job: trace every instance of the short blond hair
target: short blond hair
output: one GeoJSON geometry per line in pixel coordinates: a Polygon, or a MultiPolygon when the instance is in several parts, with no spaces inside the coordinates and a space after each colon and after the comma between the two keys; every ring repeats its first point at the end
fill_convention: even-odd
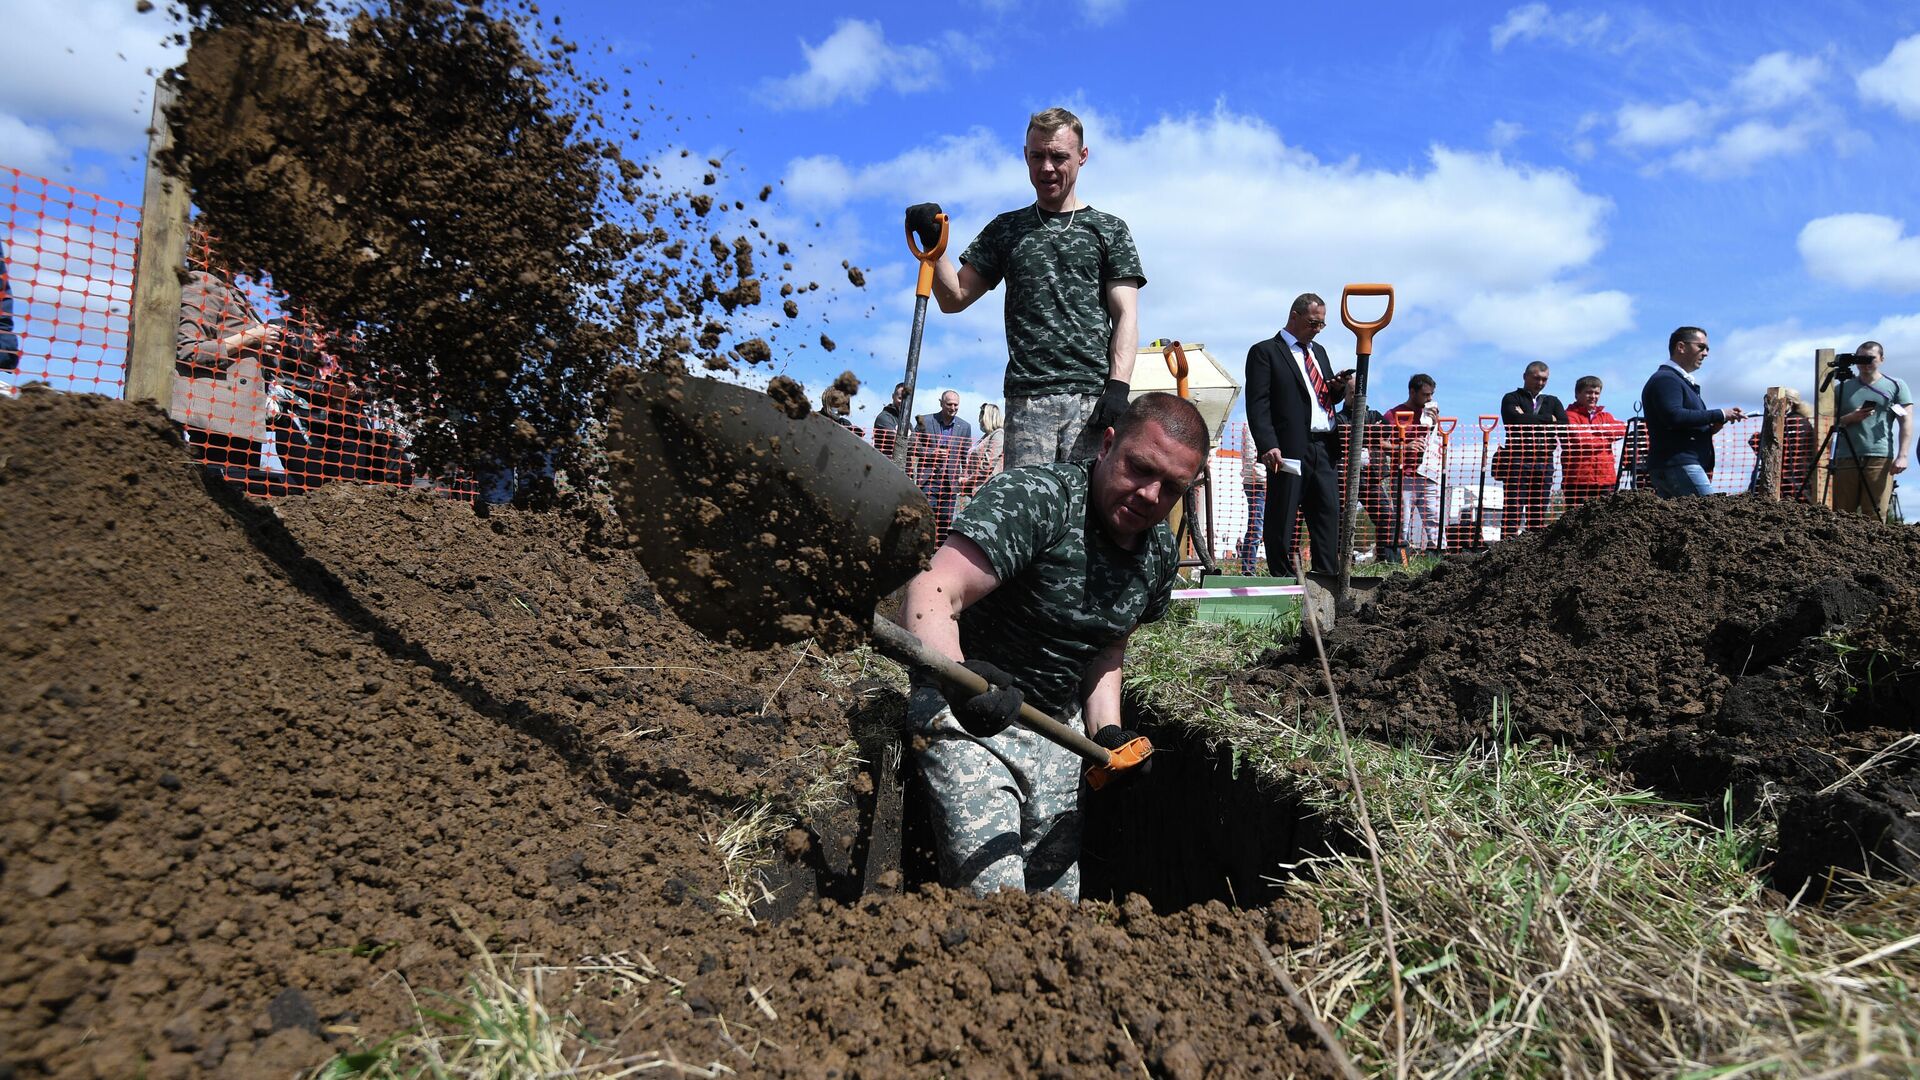
{"type": "Polygon", "coordinates": [[[983,403],[980,407],[978,415],[982,435],[989,434],[1002,428],[1003,424],[1003,416],[1001,407],[993,403],[983,403]]]}
{"type": "Polygon", "coordinates": [[[1072,112],[1062,107],[1056,106],[1031,114],[1027,128],[1028,133],[1037,130],[1043,133],[1051,133],[1063,128],[1071,128],[1081,146],[1085,145],[1084,127],[1081,120],[1072,112]]]}

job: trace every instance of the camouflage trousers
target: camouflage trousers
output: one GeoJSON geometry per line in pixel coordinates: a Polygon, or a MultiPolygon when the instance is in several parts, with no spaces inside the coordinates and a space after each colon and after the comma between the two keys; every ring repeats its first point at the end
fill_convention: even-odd
{"type": "Polygon", "coordinates": [[[1005,431],[1005,468],[1092,458],[1099,453],[1104,430],[1091,430],[1089,423],[1100,396],[1096,393],[1074,393],[1034,396],[1009,395],[1006,400],[1005,431]]]}
{"type": "MultiPolygon", "coordinates": [[[[942,885],[983,895],[1007,887],[1032,893],[1053,892],[1073,901],[1079,898],[1082,819],[1080,808],[1081,758],[1017,724],[989,738],[975,738],[961,727],[937,690],[920,689],[910,699],[909,720],[916,737],[918,770],[929,790],[942,885]]],[[[1078,708],[1058,718],[1070,726],[1079,724],[1078,708]]]]}

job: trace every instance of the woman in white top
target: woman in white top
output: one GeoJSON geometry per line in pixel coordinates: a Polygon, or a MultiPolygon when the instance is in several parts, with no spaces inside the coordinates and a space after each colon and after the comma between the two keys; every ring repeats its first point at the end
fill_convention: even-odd
{"type": "Polygon", "coordinates": [[[981,485],[1004,469],[1004,442],[1005,436],[1003,414],[1000,405],[984,402],[980,407],[978,417],[981,437],[968,454],[966,475],[964,481],[962,506],[981,485]]]}

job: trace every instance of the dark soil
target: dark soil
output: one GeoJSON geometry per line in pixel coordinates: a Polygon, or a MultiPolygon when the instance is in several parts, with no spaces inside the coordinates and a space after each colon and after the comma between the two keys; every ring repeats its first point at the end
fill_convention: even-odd
{"type": "MultiPolygon", "coordinates": [[[[849,904],[807,899],[791,919],[753,923],[717,911],[722,864],[705,839],[751,797],[792,791],[816,772],[817,748],[846,742],[855,699],[794,652],[743,653],[709,644],[660,609],[648,582],[591,518],[492,511],[405,493],[336,486],[262,506],[203,476],[159,413],[103,399],[42,393],[0,403],[0,517],[10,548],[0,601],[0,1075],[283,1076],[412,1024],[411,992],[457,990],[481,943],[518,963],[570,965],[592,956],[628,974],[550,975],[545,991],[615,1052],[723,1065],[741,1075],[1327,1075],[1329,1065],[1263,965],[1254,941],[1311,941],[1316,914],[1284,898],[1260,909],[1212,902],[1156,915],[1148,898],[1074,906],[1011,894],[980,901],[927,886],[849,904]]],[[[815,859],[828,842],[811,827],[783,845],[789,859],[815,859]]]]}
{"type": "MultiPolygon", "coordinates": [[[[1911,738],[1920,723],[1920,532],[1801,505],[1744,497],[1667,501],[1626,493],[1573,511],[1547,530],[1500,544],[1480,558],[1449,561],[1426,575],[1386,584],[1374,606],[1337,628],[1328,646],[1348,717],[1378,737],[1425,740],[1448,750],[1496,738],[1496,702],[1509,702],[1514,731],[1570,744],[1624,769],[1634,782],[1717,809],[1729,788],[1742,815],[1777,799],[1781,840],[1773,874],[1789,890],[1830,868],[1920,877],[1920,750],[1911,738]],[[1849,776],[1878,750],[1903,747],[1861,775],[1849,776]]],[[[1317,691],[1318,668],[1309,656],[1278,657],[1248,679],[1260,689],[1302,695],[1317,691]]]]}

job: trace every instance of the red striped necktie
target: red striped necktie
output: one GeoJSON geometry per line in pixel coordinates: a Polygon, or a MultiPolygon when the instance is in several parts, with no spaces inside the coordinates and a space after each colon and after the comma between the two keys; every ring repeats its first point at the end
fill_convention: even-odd
{"type": "Polygon", "coordinates": [[[1322,409],[1331,416],[1333,408],[1327,383],[1311,351],[1310,344],[1304,341],[1299,343],[1302,349],[1305,365],[1313,391],[1322,409]]]}

